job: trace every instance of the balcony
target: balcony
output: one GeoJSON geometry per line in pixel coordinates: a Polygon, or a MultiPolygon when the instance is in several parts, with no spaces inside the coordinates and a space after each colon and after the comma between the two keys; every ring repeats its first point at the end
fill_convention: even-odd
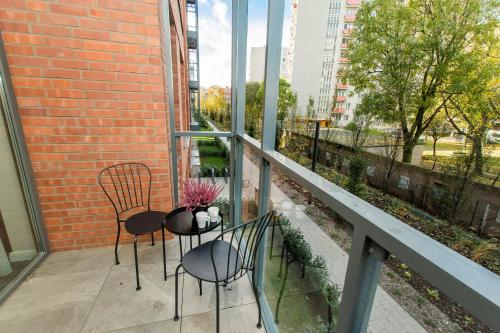
{"type": "Polygon", "coordinates": [[[352,34],[353,30],[354,29],[343,29],[342,31],[342,35],[345,36],[350,36],[352,34]]]}
{"type": "Polygon", "coordinates": [[[341,49],[347,49],[348,45],[347,47],[347,43],[342,43],[341,45],[341,49]]]}
{"type": "Polygon", "coordinates": [[[188,48],[191,49],[196,49],[198,46],[198,35],[197,31],[193,30],[188,30],[187,34],[188,48]]]}
{"type": "Polygon", "coordinates": [[[192,89],[199,89],[200,85],[199,86],[199,81],[196,80],[198,79],[191,79],[193,80],[189,80],[189,88],[192,89]]]}
{"type": "Polygon", "coordinates": [[[346,4],[348,7],[355,6],[359,6],[360,2],[360,0],[347,0],[346,3],[346,4]]]}
{"type": "MultiPolygon", "coordinates": [[[[293,130],[282,124],[283,136],[301,148],[276,147],[281,46],[271,43],[280,39],[283,21],[283,1],[269,1],[268,32],[263,90],[262,127],[255,137],[245,134],[245,106],[247,63],[247,7],[234,5],[231,86],[222,94],[233,106],[197,117],[201,103],[188,93],[200,88],[198,61],[187,63],[183,41],[190,39],[184,33],[182,1],[159,1],[160,12],[168,17],[149,21],[161,25],[146,33],[161,31],[161,45],[149,50],[149,37],[142,38],[147,45],[139,48],[117,48],[114,42],[67,44],[93,59],[89,64],[96,68],[113,69],[110,52],[121,67],[115,71],[64,68],[51,72],[61,54],[31,59],[35,65],[26,70],[14,53],[0,59],[0,128],[10,135],[3,156],[19,167],[6,179],[20,176],[19,192],[25,193],[27,212],[35,217],[26,230],[36,229],[37,257],[26,266],[16,267],[23,277],[8,281],[0,275],[0,285],[10,284],[0,295],[0,325],[2,333],[47,332],[187,332],[215,332],[217,314],[215,307],[220,304],[221,332],[280,333],[298,332],[379,333],[461,331],[454,320],[496,328],[500,327],[500,281],[496,271],[455,252],[474,243],[479,256],[495,245],[470,233],[463,243],[443,244],[420,231],[425,224],[454,237],[457,230],[408,202],[368,186],[372,180],[384,174],[384,165],[353,165],[358,152],[349,147],[340,153],[331,150],[329,137],[352,139],[351,131],[328,127],[330,119],[302,119],[293,130]],[[140,234],[139,243],[132,245],[134,236],[129,234],[96,179],[101,169],[126,160],[151,165],[151,196],[150,208],[169,212],[182,206],[187,181],[218,185],[223,189],[214,205],[220,207],[225,223],[199,237],[165,235],[165,249],[160,240],[161,232],[140,234]],[[245,226],[252,219],[272,211],[277,215],[262,230],[262,242],[254,250],[255,260],[246,266],[252,272],[234,283],[222,279],[218,285],[199,281],[182,268],[176,285],[174,274],[185,252],[201,248],[229,227],[245,226]],[[365,186],[359,193],[347,189],[356,170],[365,186]],[[147,53],[147,64],[135,67],[143,58],[127,54],[131,49],[147,53]],[[99,45],[114,51],[89,53],[84,47],[99,45]],[[179,297],[180,320],[174,319],[176,288],[179,297]],[[449,316],[436,307],[447,301],[451,304],[449,316]],[[315,133],[322,143],[318,150],[310,146],[315,133]],[[263,327],[256,327],[261,304],[263,327]],[[10,78],[8,61],[17,60],[10,78]],[[414,314],[432,314],[432,318],[417,318],[414,314]],[[69,97],[53,97],[54,90],[69,97]],[[25,93],[19,99],[19,110],[14,96],[25,93]],[[55,86],[73,87],[68,92],[55,86]],[[121,241],[115,249],[115,238],[121,241]]],[[[6,32],[7,52],[46,51],[45,41],[58,42],[62,37],[47,37],[48,29],[39,35],[25,32],[23,24],[4,24],[2,28],[23,30],[6,32]]],[[[115,174],[121,186],[114,186],[120,207],[140,201],[118,199],[139,187],[143,195],[141,177],[131,169],[123,178],[115,174]],[[122,180],[131,178],[133,186],[123,185],[122,180]]],[[[226,240],[230,247],[239,244],[233,262],[236,268],[250,246],[248,229],[226,240]]],[[[410,196],[419,192],[412,174],[392,179],[391,185],[410,196]]],[[[0,239],[0,274],[11,260],[0,239]]],[[[210,272],[210,261],[195,252],[196,263],[210,272]]],[[[332,108],[335,119],[347,122],[345,108],[332,108]]],[[[54,19],[38,13],[36,24],[49,25],[54,19]]],[[[326,116],[329,101],[320,100],[326,116]]],[[[0,191],[10,197],[14,192],[2,187],[0,191]]],[[[337,89],[347,90],[348,84],[337,83],[337,89]]],[[[335,95],[338,102],[345,102],[346,96],[335,95]]],[[[95,28],[90,28],[87,35],[95,36],[95,28]]],[[[19,13],[17,2],[10,11],[19,13]]],[[[414,172],[413,166],[397,165],[414,172]]],[[[73,60],[63,64],[74,67],[73,60]]]]}
{"type": "Polygon", "coordinates": [[[349,59],[345,57],[340,57],[339,60],[340,63],[348,63],[349,61],[349,59]]]}
{"type": "Polygon", "coordinates": [[[354,14],[348,14],[344,15],[344,21],[347,22],[354,22],[356,18],[356,15],[354,14]]]}

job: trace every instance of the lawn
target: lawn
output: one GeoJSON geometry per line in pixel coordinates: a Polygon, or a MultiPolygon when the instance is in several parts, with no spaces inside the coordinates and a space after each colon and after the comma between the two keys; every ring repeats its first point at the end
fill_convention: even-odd
{"type": "Polygon", "coordinates": [[[225,158],[221,157],[213,156],[206,156],[204,157],[200,157],[201,164],[202,166],[206,165],[210,165],[217,168],[217,169],[224,168],[224,167],[228,168],[228,165],[225,158]]]}

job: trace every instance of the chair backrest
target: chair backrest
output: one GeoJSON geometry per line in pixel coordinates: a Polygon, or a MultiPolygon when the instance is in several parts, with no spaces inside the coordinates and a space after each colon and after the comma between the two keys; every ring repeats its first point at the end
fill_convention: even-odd
{"type": "Polygon", "coordinates": [[[254,220],[226,230],[216,238],[212,244],[211,254],[212,264],[215,271],[215,274],[219,281],[223,280],[227,283],[230,283],[238,279],[244,275],[249,271],[253,271],[255,267],[255,262],[258,248],[264,237],[265,232],[270,222],[275,216],[273,211],[272,211],[254,220]],[[217,270],[214,259],[213,246],[214,242],[222,239],[226,240],[230,238],[224,236],[231,234],[229,243],[233,245],[239,255],[239,259],[234,260],[234,255],[232,259],[231,247],[228,248],[227,259],[227,266],[225,270],[227,275],[224,277],[219,276],[217,270]],[[238,271],[238,273],[230,277],[229,273],[238,271]],[[234,269],[230,269],[229,265],[235,265],[234,269]],[[237,266],[241,265],[241,269],[239,271],[237,266]]]}
{"type": "Polygon", "coordinates": [[[121,163],[106,168],[101,171],[98,176],[98,181],[101,187],[113,205],[118,218],[123,212],[140,207],[148,207],[150,210],[151,175],[150,169],[145,164],[139,163],[121,163]]]}

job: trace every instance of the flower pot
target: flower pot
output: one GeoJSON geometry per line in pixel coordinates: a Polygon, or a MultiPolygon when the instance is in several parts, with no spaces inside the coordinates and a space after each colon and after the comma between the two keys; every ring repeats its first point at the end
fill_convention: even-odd
{"type": "Polygon", "coordinates": [[[192,210],[193,217],[194,216],[195,216],[197,212],[203,211],[207,212],[209,207],[210,206],[198,206],[192,210]]]}

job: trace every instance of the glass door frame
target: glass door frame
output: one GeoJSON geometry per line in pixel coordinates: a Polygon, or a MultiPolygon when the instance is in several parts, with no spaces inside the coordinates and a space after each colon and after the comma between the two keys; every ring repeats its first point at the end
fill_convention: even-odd
{"type": "Polygon", "coordinates": [[[31,224],[38,253],[0,292],[0,305],[49,254],[49,244],[45,227],[43,220],[36,184],[34,178],[32,166],[27,147],[12,83],[7,59],[3,41],[0,34],[0,96],[1,102],[5,107],[5,119],[10,142],[17,168],[22,189],[25,199],[26,207],[31,224]]]}

